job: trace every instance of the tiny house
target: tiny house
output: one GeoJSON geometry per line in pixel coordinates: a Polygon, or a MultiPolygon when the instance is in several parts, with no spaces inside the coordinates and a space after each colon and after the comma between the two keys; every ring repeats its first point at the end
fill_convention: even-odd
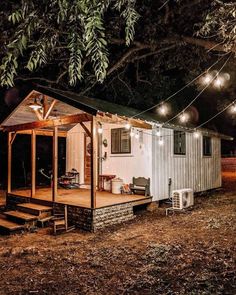
{"type": "Polygon", "coordinates": [[[221,186],[221,139],[232,139],[212,131],[203,129],[196,135],[191,128],[172,125],[163,125],[155,121],[155,114],[144,114],[137,116],[138,110],[100,100],[86,97],[45,87],[41,87],[30,92],[14,111],[2,122],[1,127],[3,131],[8,133],[8,178],[7,199],[8,207],[20,202],[36,202],[42,204],[49,204],[58,209],[62,208],[65,203],[68,207],[68,216],[70,221],[78,227],[93,231],[106,226],[132,219],[134,206],[145,205],[169,198],[171,191],[176,189],[191,188],[196,192],[217,188],[221,186]],[[23,134],[28,134],[31,138],[31,188],[12,189],[12,167],[11,163],[14,150],[14,138],[23,134]],[[52,185],[47,188],[40,188],[36,182],[36,159],[37,155],[36,144],[37,136],[51,136],[53,140],[52,185]],[[138,194],[114,194],[112,188],[112,181],[119,179],[121,184],[131,184],[134,177],[150,178],[150,195],[146,196],[138,194]],[[66,170],[63,175],[58,175],[58,137],[66,137],[66,170]],[[60,185],[63,178],[72,183],[73,188],[69,190],[60,185]],[[73,187],[73,180],[78,185],[73,187]]]}

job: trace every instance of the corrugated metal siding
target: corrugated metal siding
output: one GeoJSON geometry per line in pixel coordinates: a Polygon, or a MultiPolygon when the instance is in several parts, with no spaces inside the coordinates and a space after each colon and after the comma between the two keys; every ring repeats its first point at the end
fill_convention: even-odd
{"type": "Polygon", "coordinates": [[[160,146],[158,142],[158,137],[153,136],[153,147],[152,188],[154,199],[158,200],[168,198],[168,179],[171,178],[172,182],[171,191],[175,189],[190,188],[197,192],[219,187],[221,186],[221,149],[220,145],[221,143],[220,138],[212,137],[212,157],[204,157],[202,154],[202,137],[195,139],[192,133],[186,133],[186,155],[173,155],[173,130],[163,128],[162,133],[164,141],[164,145],[160,146]]]}

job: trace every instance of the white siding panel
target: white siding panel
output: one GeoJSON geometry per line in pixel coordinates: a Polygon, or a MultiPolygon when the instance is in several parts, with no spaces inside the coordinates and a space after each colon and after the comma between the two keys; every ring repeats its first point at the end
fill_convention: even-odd
{"type": "Polygon", "coordinates": [[[212,157],[203,157],[202,152],[202,137],[195,139],[192,133],[186,133],[186,155],[173,155],[173,130],[169,129],[163,129],[162,133],[164,141],[164,146],[159,146],[158,142],[158,138],[153,136],[153,179],[152,177],[153,185],[154,199],[159,200],[168,198],[168,179],[171,178],[172,182],[171,187],[171,191],[175,189],[192,188],[195,192],[204,191],[210,189],[216,188],[221,186],[221,166],[220,143],[220,139],[215,137],[212,138],[212,157]]]}

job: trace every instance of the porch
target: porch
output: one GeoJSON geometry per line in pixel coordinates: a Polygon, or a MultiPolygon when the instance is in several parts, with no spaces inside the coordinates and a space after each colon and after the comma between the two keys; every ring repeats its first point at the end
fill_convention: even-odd
{"type": "MultiPolygon", "coordinates": [[[[96,208],[103,208],[109,206],[117,205],[121,204],[130,203],[134,206],[146,204],[151,202],[152,197],[146,197],[142,195],[134,195],[118,194],[120,195],[113,194],[107,191],[96,191],[96,208]]],[[[88,189],[78,188],[80,189],[73,189],[69,190],[69,189],[58,188],[56,203],[71,205],[84,208],[91,208],[91,191],[88,189]]],[[[41,188],[36,190],[33,199],[50,202],[52,201],[52,193],[51,188],[41,188]]],[[[11,194],[15,196],[27,197],[32,200],[31,195],[31,189],[18,189],[16,190],[12,190],[11,194]]]]}

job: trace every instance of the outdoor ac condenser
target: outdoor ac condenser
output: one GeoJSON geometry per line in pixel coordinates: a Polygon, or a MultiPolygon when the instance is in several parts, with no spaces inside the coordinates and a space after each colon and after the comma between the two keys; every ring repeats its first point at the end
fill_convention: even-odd
{"type": "Polygon", "coordinates": [[[184,189],[178,190],[174,190],[172,193],[172,207],[173,209],[177,209],[181,210],[192,206],[194,205],[194,201],[193,190],[188,188],[184,189]]]}

